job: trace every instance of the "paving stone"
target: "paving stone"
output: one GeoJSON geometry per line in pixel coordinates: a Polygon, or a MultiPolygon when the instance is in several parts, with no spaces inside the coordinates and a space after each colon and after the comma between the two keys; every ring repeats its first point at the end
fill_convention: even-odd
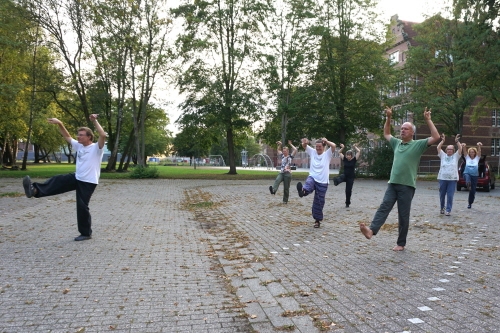
{"type": "MultiPolygon", "coordinates": [[[[369,223],[381,201],[387,185],[386,181],[356,179],[351,208],[344,208],[344,186],[329,187],[324,212],[326,218],[319,229],[313,228],[311,214],[312,196],[299,198],[292,192],[288,206],[280,205],[280,196],[263,196],[270,183],[265,181],[102,180],[90,202],[94,231],[93,240],[74,243],[73,238],[77,235],[73,193],[39,199],[0,197],[0,332],[75,332],[82,328],[87,332],[250,332],[276,332],[277,328],[293,323],[297,332],[319,332],[312,318],[335,324],[333,332],[448,332],[458,333],[498,331],[500,295],[499,234],[495,226],[500,217],[498,206],[500,191],[477,192],[473,209],[467,210],[467,191],[456,192],[451,218],[439,214],[438,183],[419,181],[412,205],[411,221],[407,247],[401,254],[391,251],[397,237],[397,206],[393,209],[384,228],[372,240],[366,240],[359,232],[358,222],[369,223]],[[296,311],[299,316],[281,317],[283,311],[296,311]],[[413,324],[407,319],[420,318],[425,323],[413,324]],[[216,205],[195,205],[209,200],[216,205]],[[429,307],[431,311],[420,311],[420,307],[429,307]]],[[[0,192],[23,192],[20,179],[1,179],[0,192]]]]}

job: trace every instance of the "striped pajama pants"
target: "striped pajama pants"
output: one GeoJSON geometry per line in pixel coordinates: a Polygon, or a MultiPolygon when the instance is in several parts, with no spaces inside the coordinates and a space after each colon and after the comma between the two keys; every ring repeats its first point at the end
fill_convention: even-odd
{"type": "Polygon", "coordinates": [[[326,192],[328,188],[328,184],[324,184],[316,182],[312,176],[308,176],[304,185],[303,184],[304,196],[306,196],[314,191],[314,198],[312,208],[312,214],[313,218],[317,221],[323,221],[323,208],[324,208],[326,192]]]}

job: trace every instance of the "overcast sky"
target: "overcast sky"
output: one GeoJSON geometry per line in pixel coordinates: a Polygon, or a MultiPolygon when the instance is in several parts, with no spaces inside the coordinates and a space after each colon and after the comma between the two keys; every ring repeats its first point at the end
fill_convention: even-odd
{"type": "Polygon", "coordinates": [[[379,0],[378,8],[379,8],[382,14],[382,18],[389,20],[392,15],[398,14],[399,19],[407,21],[418,22],[422,22],[425,18],[426,15],[431,16],[439,11],[443,12],[443,8],[452,1],[450,0],[379,0]]]}

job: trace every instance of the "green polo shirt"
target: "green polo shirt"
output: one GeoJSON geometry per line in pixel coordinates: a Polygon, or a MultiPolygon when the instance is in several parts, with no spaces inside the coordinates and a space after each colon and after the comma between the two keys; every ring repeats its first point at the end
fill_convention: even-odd
{"type": "Polygon", "coordinates": [[[407,143],[403,143],[402,140],[392,137],[389,142],[394,152],[394,158],[389,183],[405,185],[416,188],[416,179],[421,156],[428,148],[427,143],[428,139],[413,140],[407,143]]]}

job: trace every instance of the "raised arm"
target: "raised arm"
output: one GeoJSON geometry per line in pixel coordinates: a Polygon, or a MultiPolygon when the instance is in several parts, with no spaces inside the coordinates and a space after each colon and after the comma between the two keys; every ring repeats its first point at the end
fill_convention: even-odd
{"type": "Polygon", "coordinates": [[[439,157],[441,150],[443,143],[444,145],[445,139],[445,135],[443,132],[440,137],[441,137],[441,141],[439,143],[437,147],[437,153],[439,157]]]}
{"type": "Polygon", "coordinates": [[[462,155],[465,155],[463,156],[467,155],[467,151],[466,144],[464,143],[462,143],[462,155]]]}
{"type": "Polygon", "coordinates": [[[356,160],[358,160],[361,154],[361,150],[358,148],[356,144],[354,144],[353,147],[356,151],[356,155],[355,156],[356,160]]]}
{"type": "Polygon", "coordinates": [[[91,114],[89,117],[90,120],[94,125],[99,135],[98,140],[98,145],[99,149],[102,149],[104,146],[107,135],[105,131],[104,131],[102,127],[97,120],[98,114],[91,114]]]}
{"type": "Polygon", "coordinates": [[[301,143],[304,150],[306,150],[307,145],[309,144],[309,140],[307,138],[303,138],[302,140],[301,138],[301,143]]]}
{"type": "Polygon", "coordinates": [[[392,108],[391,108],[387,106],[385,110],[386,114],[386,120],[384,126],[384,136],[387,141],[390,141],[392,137],[391,130],[391,122],[392,112],[392,108]]]}
{"type": "Polygon", "coordinates": [[[427,106],[424,111],[424,118],[429,128],[431,133],[431,137],[429,138],[428,139],[427,143],[429,146],[439,141],[440,137],[439,133],[432,121],[431,118],[431,109],[427,109],[427,106]]]}
{"type": "Polygon", "coordinates": [[[276,142],[277,146],[277,151],[278,155],[281,155],[282,153],[282,145],[281,141],[278,141],[276,142]]]}
{"type": "Polygon", "coordinates": [[[298,150],[297,149],[293,144],[291,140],[288,140],[288,143],[291,148],[292,146],[292,151],[291,155],[295,157],[296,155],[298,150]]]}
{"type": "Polygon", "coordinates": [[[477,148],[478,153],[476,154],[480,157],[478,158],[481,158],[481,150],[482,144],[483,143],[479,142],[477,144],[478,147],[477,148]]]}
{"type": "Polygon", "coordinates": [[[462,144],[460,142],[460,134],[457,134],[455,137],[455,142],[457,146],[457,151],[460,151],[462,148],[462,144]]]}
{"type": "Polygon", "coordinates": [[[345,147],[344,144],[341,143],[340,145],[341,149],[339,151],[339,155],[341,160],[345,159],[344,158],[344,154],[343,156],[342,152],[345,147]]]}
{"type": "Polygon", "coordinates": [[[322,138],[323,143],[326,143],[331,149],[332,153],[334,152],[336,148],[336,144],[332,142],[327,140],[326,138],[322,138]]]}
{"type": "Polygon", "coordinates": [[[59,119],[55,118],[48,118],[47,120],[49,123],[58,125],[58,128],[61,134],[65,140],[69,143],[71,143],[72,138],[71,136],[65,127],[63,123],[59,119]]]}

